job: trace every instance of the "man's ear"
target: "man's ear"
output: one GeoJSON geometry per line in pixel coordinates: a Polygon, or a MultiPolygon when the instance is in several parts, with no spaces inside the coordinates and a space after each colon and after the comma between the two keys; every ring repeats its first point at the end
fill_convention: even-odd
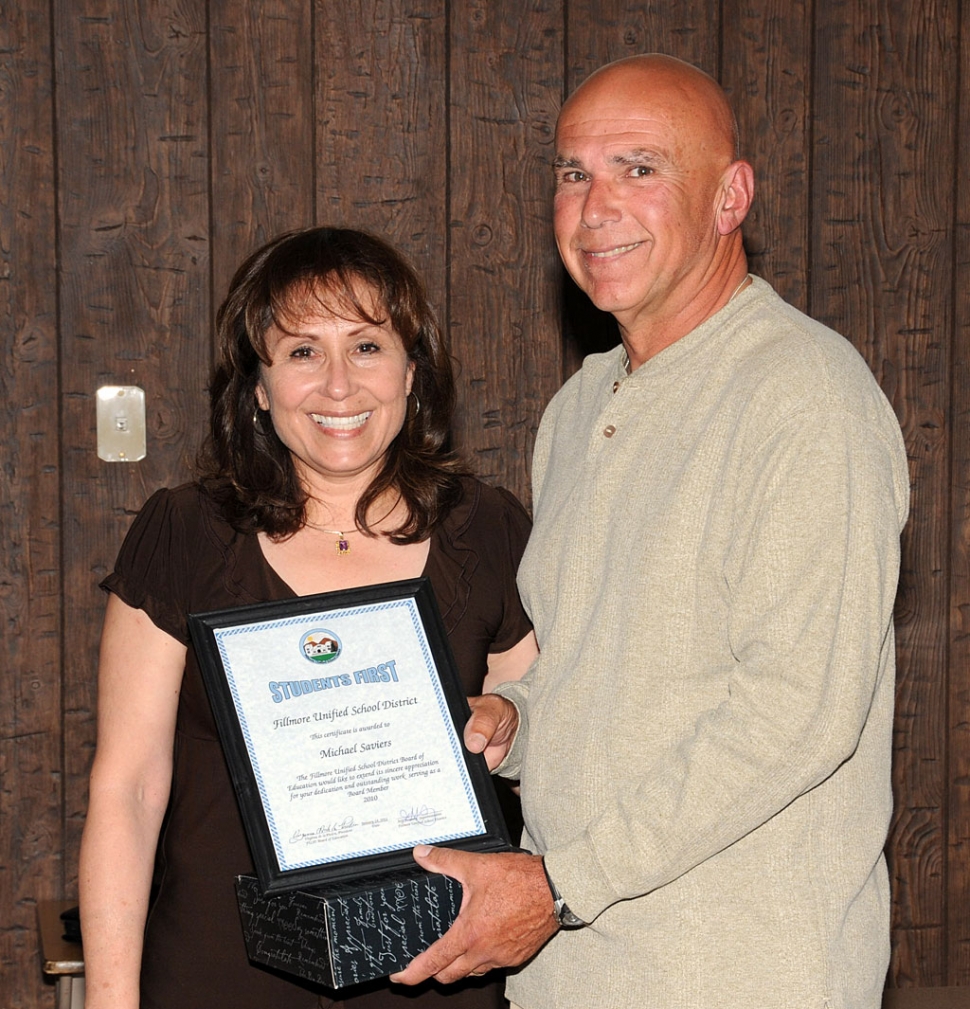
{"type": "Polygon", "coordinates": [[[722,179],[721,200],[717,216],[717,231],[722,236],[726,236],[739,229],[751,206],[754,195],[754,171],[748,162],[740,160],[732,163],[725,172],[722,179]]]}

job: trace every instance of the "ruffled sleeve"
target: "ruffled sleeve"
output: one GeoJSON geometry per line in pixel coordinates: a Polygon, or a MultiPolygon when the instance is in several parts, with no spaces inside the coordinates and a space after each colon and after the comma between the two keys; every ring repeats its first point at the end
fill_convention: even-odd
{"type": "Polygon", "coordinates": [[[181,488],[175,491],[165,488],[155,492],[141,509],[129,530],[119,553],[113,572],[100,583],[102,588],[116,595],[129,606],[143,610],[159,628],[183,643],[188,644],[187,618],[189,598],[191,544],[187,533],[184,510],[178,506],[186,493],[192,493],[193,488],[181,488]]]}
{"type": "Polygon", "coordinates": [[[488,486],[470,477],[462,480],[462,497],[435,532],[426,570],[431,580],[466,693],[472,695],[479,693],[488,670],[487,655],[508,651],[532,630],[532,625],[520,601],[516,585],[517,570],[532,525],[525,510],[511,493],[488,486]]]}

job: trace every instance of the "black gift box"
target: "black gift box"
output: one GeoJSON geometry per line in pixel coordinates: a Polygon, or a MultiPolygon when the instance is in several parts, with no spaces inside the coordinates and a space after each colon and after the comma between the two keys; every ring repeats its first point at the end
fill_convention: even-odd
{"type": "Polygon", "coordinates": [[[236,891],[250,960],[336,989],[398,972],[443,934],[458,915],[463,891],[460,882],[442,875],[426,873],[416,868],[413,872],[361,879],[324,888],[295,890],[282,894],[264,895],[255,877],[237,876],[236,891]]]}

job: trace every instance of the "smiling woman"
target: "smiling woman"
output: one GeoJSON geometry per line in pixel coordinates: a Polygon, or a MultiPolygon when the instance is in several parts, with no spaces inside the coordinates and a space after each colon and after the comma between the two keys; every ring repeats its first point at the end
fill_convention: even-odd
{"type": "MultiPolygon", "coordinates": [[[[233,888],[234,876],[252,871],[252,861],[187,626],[187,614],[423,575],[431,582],[467,694],[478,694],[504,679],[520,677],[536,655],[535,637],[515,591],[515,575],[530,527],[526,513],[511,495],[473,480],[447,446],[455,395],[449,354],[417,277],[398,253],[377,238],[347,229],[314,228],[281,236],[254,253],[238,270],[217,319],[220,359],[211,386],[211,425],[199,482],[154,494],[134,522],[111,575],[99,673],[98,745],[81,856],[81,892],[88,1007],[287,1009],[332,1004],[336,993],[311,989],[248,963],[233,888]]],[[[348,1008],[447,1001],[457,1009],[504,1006],[500,977],[404,996],[385,982],[340,992],[348,1008]]]]}
{"type": "Polygon", "coordinates": [[[422,540],[454,497],[461,465],[447,447],[455,396],[451,360],[419,280],[401,256],[380,239],[347,229],[316,228],[282,235],[253,254],[238,270],[217,319],[222,358],[212,385],[213,429],[207,468],[217,484],[227,477],[234,486],[224,502],[238,524],[254,523],[273,536],[287,535],[317,521],[368,531],[377,517],[374,505],[386,494],[401,498],[405,523],[391,534],[396,544],[422,540]],[[333,440],[342,437],[339,428],[378,447],[360,474],[332,472],[330,481],[286,437],[316,444],[321,429],[333,440]],[[380,416],[353,429],[354,418],[373,408],[380,416]],[[321,495],[311,493],[311,472],[327,481],[321,495]],[[340,512],[338,498],[355,503],[349,515],[340,512]],[[328,419],[323,428],[311,415],[328,419]]]}
{"type": "MultiPolygon", "coordinates": [[[[331,481],[345,482],[364,488],[377,473],[391,444],[403,427],[414,370],[402,342],[387,320],[377,323],[338,314],[312,301],[326,297],[319,293],[302,308],[300,317],[271,326],[266,336],[270,363],[261,367],[255,395],[260,409],[268,412],[276,434],[290,452],[301,481],[310,492],[311,502],[326,495],[331,481]]],[[[374,301],[370,290],[357,292],[361,301],[374,301]]],[[[375,305],[368,305],[368,316],[375,317],[375,305]]]]}

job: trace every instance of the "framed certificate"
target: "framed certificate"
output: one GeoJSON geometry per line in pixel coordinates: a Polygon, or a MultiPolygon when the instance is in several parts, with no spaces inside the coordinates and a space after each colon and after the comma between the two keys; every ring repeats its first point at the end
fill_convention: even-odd
{"type": "Polygon", "coordinates": [[[445,845],[477,851],[509,850],[509,836],[483,756],[466,751],[461,733],[469,712],[429,580],[421,578],[189,616],[189,626],[240,806],[260,885],[266,893],[320,886],[370,874],[414,866],[410,848],[417,844],[445,845]]]}

